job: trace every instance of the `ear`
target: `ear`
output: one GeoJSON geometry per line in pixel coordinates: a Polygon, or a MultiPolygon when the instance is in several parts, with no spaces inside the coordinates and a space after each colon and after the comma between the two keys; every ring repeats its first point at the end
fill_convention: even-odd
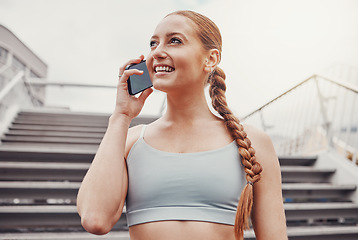
{"type": "Polygon", "coordinates": [[[213,71],[214,69],[219,63],[221,59],[220,58],[220,54],[219,50],[215,49],[210,49],[208,52],[207,57],[205,59],[205,66],[204,68],[205,72],[209,73],[213,71]]]}

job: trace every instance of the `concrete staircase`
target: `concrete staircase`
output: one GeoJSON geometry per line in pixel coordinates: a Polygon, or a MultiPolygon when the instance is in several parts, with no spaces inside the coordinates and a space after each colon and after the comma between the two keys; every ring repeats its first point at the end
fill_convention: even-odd
{"type": "MultiPolygon", "coordinates": [[[[0,239],[117,239],[122,240],[129,239],[124,213],[121,218],[110,234],[100,237],[86,233],[81,226],[75,205],[76,196],[80,183],[92,160],[106,128],[109,115],[77,113],[62,111],[22,111],[17,115],[9,129],[4,135],[0,147],[0,239]]],[[[312,157],[280,157],[283,183],[283,191],[289,238],[293,240],[304,239],[337,239],[343,240],[352,239],[358,240],[358,203],[352,200],[352,195],[356,194],[357,182],[342,184],[333,184],[332,180],[336,174],[336,167],[316,167],[318,156],[312,157]]],[[[156,118],[142,117],[133,120],[132,125],[151,122],[156,118]]],[[[255,239],[252,230],[245,232],[245,239],[255,239]]]]}
{"type": "MultiPolygon", "coordinates": [[[[0,147],[0,239],[60,239],[65,235],[64,239],[90,239],[96,236],[86,233],[81,226],[75,204],[78,188],[92,160],[107,127],[109,115],[97,114],[76,113],[64,111],[21,111],[12,123],[7,132],[3,135],[0,147]]],[[[124,214],[109,236],[118,239],[129,239],[129,235],[127,230],[125,214],[124,214]]],[[[151,123],[156,117],[142,117],[133,120],[132,125],[151,123]]]]}

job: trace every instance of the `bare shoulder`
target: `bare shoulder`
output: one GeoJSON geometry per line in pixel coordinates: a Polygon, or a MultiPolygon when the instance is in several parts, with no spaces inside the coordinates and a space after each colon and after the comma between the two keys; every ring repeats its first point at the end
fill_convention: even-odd
{"type": "Polygon", "coordinates": [[[258,150],[260,151],[260,149],[263,150],[266,148],[274,147],[272,146],[272,142],[271,139],[268,135],[268,134],[261,130],[255,127],[250,125],[244,124],[244,129],[248,136],[248,137],[252,143],[253,147],[255,147],[255,146],[259,148],[258,150]]]}
{"type": "Polygon", "coordinates": [[[253,126],[244,124],[244,129],[248,136],[252,144],[252,147],[255,149],[256,155],[257,160],[263,165],[269,165],[273,163],[278,163],[278,161],[276,153],[270,137],[269,138],[268,134],[261,130],[253,126]]]}
{"type": "Polygon", "coordinates": [[[141,131],[144,125],[140,124],[142,125],[137,125],[133,127],[129,128],[127,136],[126,144],[125,149],[125,157],[126,159],[131,149],[135,142],[139,139],[141,131]]]}

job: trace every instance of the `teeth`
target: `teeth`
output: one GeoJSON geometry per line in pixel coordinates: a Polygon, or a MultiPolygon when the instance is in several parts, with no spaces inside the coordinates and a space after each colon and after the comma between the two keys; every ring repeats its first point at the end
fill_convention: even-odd
{"type": "Polygon", "coordinates": [[[158,72],[170,72],[174,71],[174,69],[168,66],[159,66],[155,68],[155,71],[158,72]]]}

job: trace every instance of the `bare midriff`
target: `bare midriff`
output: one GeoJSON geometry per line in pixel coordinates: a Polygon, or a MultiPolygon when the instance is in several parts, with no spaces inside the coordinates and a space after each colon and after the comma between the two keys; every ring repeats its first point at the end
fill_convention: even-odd
{"type": "Polygon", "coordinates": [[[141,224],[136,225],[129,227],[130,236],[131,240],[185,240],[199,240],[203,239],[208,240],[234,240],[234,226],[230,225],[216,223],[195,221],[177,221],[173,220],[171,221],[160,221],[141,224]]]}

